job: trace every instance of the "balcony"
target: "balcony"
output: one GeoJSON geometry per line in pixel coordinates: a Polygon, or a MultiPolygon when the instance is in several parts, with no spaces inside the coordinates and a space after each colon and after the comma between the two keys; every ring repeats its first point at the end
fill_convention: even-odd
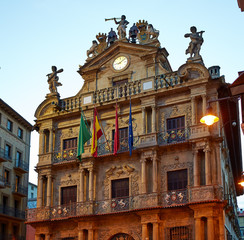
{"type": "Polygon", "coordinates": [[[188,141],[190,136],[190,132],[189,128],[175,128],[177,129],[173,129],[164,131],[158,133],[158,145],[164,145],[175,144],[183,142],[188,141]]]}
{"type": "Polygon", "coordinates": [[[127,211],[132,211],[148,208],[164,208],[184,206],[184,205],[194,203],[196,202],[196,196],[199,196],[198,203],[202,202],[204,203],[206,199],[201,198],[201,189],[204,188],[204,194],[211,197],[208,198],[208,201],[215,201],[217,200],[222,201],[222,188],[215,186],[204,186],[200,187],[193,187],[186,189],[168,191],[160,193],[156,193],[144,194],[133,196],[118,198],[109,199],[98,201],[92,201],[73,203],[65,205],[61,205],[48,208],[48,207],[29,209],[27,210],[26,217],[28,222],[37,221],[49,220],[73,217],[78,216],[117,213],[127,211]],[[192,189],[196,190],[193,195],[192,189]],[[197,190],[199,194],[195,194],[197,190]]]}
{"type": "Polygon", "coordinates": [[[6,149],[0,148],[0,162],[5,162],[11,160],[11,157],[9,156],[8,155],[5,150],[6,149]]]}
{"type": "Polygon", "coordinates": [[[77,158],[77,148],[73,148],[75,149],[72,149],[56,152],[53,153],[53,163],[58,163],[66,161],[76,160],[77,158]]]}
{"type": "Polygon", "coordinates": [[[25,211],[22,211],[11,207],[0,205],[0,214],[2,214],[13,217],[19,218],[24,220],[25,218],[25,211]]]}
{"type": "Polygon", "coordinates": [[[24,162],[25,161],[17,159],[16,158],[15,163],[14,169],[22,173],[27,173],[29,170],[29,164],[24,162]]]}
{"type": "Polygon", "coordinates": [[[28,187],[23,187],[25,186],[18,184],[20,185],[14,185],[13,187],[13,191],[12,191],[14,195],[17,195],[21,197],[26,197],[28,193],[28,187]]]}

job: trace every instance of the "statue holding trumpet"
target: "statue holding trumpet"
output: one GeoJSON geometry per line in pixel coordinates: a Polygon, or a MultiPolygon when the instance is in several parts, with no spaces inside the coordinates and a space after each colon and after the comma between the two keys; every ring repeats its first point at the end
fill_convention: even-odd
{"type": "Polygon", "coordinates": [[[120,41],[121,39],[125,39],[126,37],[126,28],[129,23],[126,19],[126,16],[124,15],[122,15],[121,18],[115,18],[105,19],[105,21],[114,20],[115,24],[116,24],[120,25],[117,28],[120,41]],[[118,20],[120,21],[117,21],[118,20]]]}

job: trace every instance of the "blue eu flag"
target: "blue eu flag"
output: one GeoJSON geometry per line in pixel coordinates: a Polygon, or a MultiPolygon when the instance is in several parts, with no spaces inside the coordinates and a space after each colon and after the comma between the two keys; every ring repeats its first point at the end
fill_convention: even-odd
{"type": "Polygon", "coordinates": [[[130,106],[129,121],[129,148],[130,156],[132,155],[133,143],[133,132],[132,121],[131,106],[131,100],[130,102],[130,106]]]}

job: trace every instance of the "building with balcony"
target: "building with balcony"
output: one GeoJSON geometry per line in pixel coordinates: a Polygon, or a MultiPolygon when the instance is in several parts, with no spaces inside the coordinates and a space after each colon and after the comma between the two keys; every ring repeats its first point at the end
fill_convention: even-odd
{"type": "MultiPolygon", "coordinates": [[[[240,129],[233,126],[232,120],[239,124],[237,104],[227,99],[223,101],[212,101],[229,95],[228,87],[223,76],[219,75],[219,67],[206,68],[200,56],[191,57],[174,72],[170,66],[167,50],[159,44],[157,31],[152,37],[146,30],[148,22],[140,21],[136,24],[140,31],[134,39],[127,40],[120,35],[119,40],[106,42],[106,34],[97,34],[98,44],[89,50],[86,63],[78,68],[78,72],[84,80],[84,84],[75,96],[62,99],[55,88],[50,88],[50,92],[35,111],[36,123],[35,128],[40,133],[39,150],[39,160],[36,168],[38,175],[37,207],[27,211],[27,223],[36,229],[36,240],[58,239],[99,240],[152,240],[186,239],[207,240],[239,239],[240,233],[237,216],[237,207],[236,196],[242,194],[242,190],[237,183],[241,175],[242,167],[240,136],[240,129]],[[91,156],[91,140],[86,143],[81,162],[77,158],[77,144],[80,125],[81,108],[92,131],[94,107],[97,109],[103,134],[98,143],[98,157],[91,156]],[[209,127],[200,123],[200,119],[205,112],[210,100],[214,112],[220,116],[220,121],[213,126],[209,127]],[[128,133],[130,101],[132,108],[133,150],[130,156],[128,142],[128,133]],[[116,103],[118,108],[119,148],[117,154],[113,154],[115,134],[115,119],[116,103]]],[[[53,73],[56,78],[59,71],[53,66],[53,73]]]]}
{"type": "Polygon", "coordinates": [[[32,125],[0,98],[0,239],[25,239],[25,210],[27,206],[28,177],[29,165],[30,143],[30,138],[32,129],[32,125]]]}

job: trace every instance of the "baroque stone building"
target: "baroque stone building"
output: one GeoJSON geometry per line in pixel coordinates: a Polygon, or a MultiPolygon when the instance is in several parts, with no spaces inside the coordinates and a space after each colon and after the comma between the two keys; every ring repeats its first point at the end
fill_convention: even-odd
{"type": "Polygon", "coordinates": [[[17,112],[1,99],[0,100],[0,239],[8,240],[9,239],[25,239],[25,212],[27,205],[28,179],[30,146],[30,138],[32,129],[32,125],[28,122],[19,114],[17,112]]]}
{"type": "MultiPolygon", "coordinates": [[[[55,67],[49,77],[50,92],[36,110],[36,130],[40,133],[39,160],[36,168],[38,173],[38,185],[37,208],[28,210],[26,222],[36,229],[36,239],[122,240],[183,239],[209,240],[239,238],[236,196],[242,194],[237,182],[241,175],[242,167],[239,128],[234,126],[233,121],[239,124],[237,106],[235,102],[227,100],[214,101],[229,95],[228,89],[223,76],[219,75],[219,67],[206,68],[199,53],[203,41],[201,36],[203,32],[197,32],[195,27],[190,28],[201,40],[197,45],[189,45],[187,52],[192,56],[174,72],[170,66],[167,50],[161,46],[158,38],[159,32],[143,20],[132,26],[129,41],[124,37],[124,33],[120,32],[118,38],[115,32],[110,31],[108,41],[105,34],[97,34],[98,43],[94,39],[92,47],[87,51],[87,62],[77,70],[84,80],[83,86],[75,96],[61,99],[56,88],[61,85],[58,81],[57,73],[62,72],[55,67]],[[98,157],[92,157],[90,150],[90,141],[87,141],[81,162],[77,158],[77,141],[82,108],[89,126],[93,126],[93,108],[96,107],[104,133],[98,144],[98,157]],[[200,123],[200,119],[205,113],[209,100],[215,113],[220,116],[220,121],[213,126],[209,127],[200,123]],[[120,148],[117,154],[113,155],[113,144],[115,128],[115,110],[116,102],[118,107],[120,148]],[[128,148],[128,129],[130,101],[132,106],[133,149],[131,157],[128,148]]],[[[123,31],[128,23],[122,15],[124,25],[120,24],[118,30],[123,31]]],[[[185,37],[193,36],[187,33],[185,37]]]]}

